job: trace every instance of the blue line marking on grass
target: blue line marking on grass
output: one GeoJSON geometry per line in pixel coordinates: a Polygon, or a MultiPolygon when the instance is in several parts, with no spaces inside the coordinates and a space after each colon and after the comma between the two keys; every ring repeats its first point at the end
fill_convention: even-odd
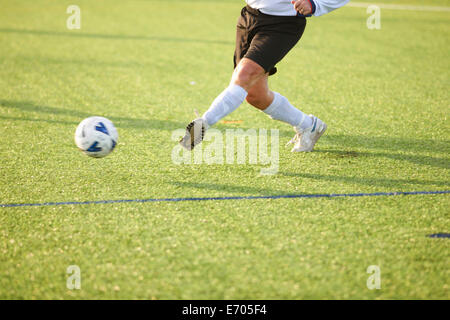
{"type": "Polygon", "coordinates": [[[75,201],[69,202],[57,202],[35,203],[24,203],[0,204],[0,207],[6,208],[7,207],[29,207],[52,206],[75,205],[107,204],[122,203],[135,203],[158,202],[173,202],[196,201],[205,201],[238,200],[276,199],[308,198],[326,198],[349,197],[359,197],[382,196],[430,195],[435,194],[449,194],[450,190],[445,190],[441,191],[423,191],[401,192],[387,192],[365,193],[328,194],[309,194],[287,195],[257,196],[240,196],[218,197],[197,197],[175,198],[160,198],[138,199],[107,200],[89,201],[79,202],[75,201]]]}
{"type": "Polygon", "coordinates": [[[450,238],[450,234],[448,233],[436,233],[438,234],[434,234],[428,235],[428,237],[433,238],[450,238]]]}

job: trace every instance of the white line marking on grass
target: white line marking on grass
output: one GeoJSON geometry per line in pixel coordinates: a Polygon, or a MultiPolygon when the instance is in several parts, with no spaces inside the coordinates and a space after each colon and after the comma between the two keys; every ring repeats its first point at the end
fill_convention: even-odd
{"type": "Polygon", "coordinates": [[[394,4],[374,3],[351,2],[346,5],[350,7],[366,8],[371,5],[375,5],[383,9],[401,10],[418,11],[450,12],[450,7],[431,6],[411,5],[398,5],[394,4]]]}

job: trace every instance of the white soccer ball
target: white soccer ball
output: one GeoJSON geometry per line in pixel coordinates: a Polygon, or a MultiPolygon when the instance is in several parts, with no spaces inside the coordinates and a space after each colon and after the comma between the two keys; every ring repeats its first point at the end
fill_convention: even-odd
{"type": "Polygon", "coordinates": [[[104,157],[113,151],[117,144],[118,140],[118,134],[117,130],[111,121],[103,117],[94,116],[84,119],[78,126],[75,133],[75,142],[78,148],[80,149],[89,156],[99,158],[104,157]]]}

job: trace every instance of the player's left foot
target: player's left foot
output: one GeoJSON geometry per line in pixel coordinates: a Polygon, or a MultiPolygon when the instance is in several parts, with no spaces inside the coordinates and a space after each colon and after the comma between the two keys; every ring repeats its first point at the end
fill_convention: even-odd
{"type": "Polygon", "coordinates": [[[195,146],[203,141],[205,133],[208,128],[207,123],[202,118],[198,118],[189,123],[186,128],[186,134],[179,142],[181,146],[188,150],[192,150],[195,146]]]}
{"type": "Polygon", "coordinates": [[[312,126],[306,129],[302,129],[298,127],[294,127],[295,131],[297,132],[293,139],[292,138],[287,144],[295,144],[291,152],[311,152],[319,138],[323,135],[327,128],[327,125],[321,120],[313,115],[309,115],[312,120],[312,126]]]}

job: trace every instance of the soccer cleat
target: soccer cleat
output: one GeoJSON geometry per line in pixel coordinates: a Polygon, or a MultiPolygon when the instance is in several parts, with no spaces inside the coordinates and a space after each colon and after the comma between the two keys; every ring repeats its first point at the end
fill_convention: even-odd
{"type": "Polygon", "coordinates": [[[208,128],[207,123],[202,118],[198,118],[189,123],[186,128],[186,134],[179,142],[181,146],[188,150],[192,150],[195,146],[203,141],[205,133],[208,128]]]}
{"type": "Polygon", "coordinates": [[[312,126],[306,129],[302,129],[298,126],[294,128],[297,133],[294,138],[289,141],[288,144],[295,144],[291,151],[294,152],[311,152],[319,138],[323,135],[327,128],[327,125],[321,120],[313,115],[309,115],[313,122],[312,126]]]}

